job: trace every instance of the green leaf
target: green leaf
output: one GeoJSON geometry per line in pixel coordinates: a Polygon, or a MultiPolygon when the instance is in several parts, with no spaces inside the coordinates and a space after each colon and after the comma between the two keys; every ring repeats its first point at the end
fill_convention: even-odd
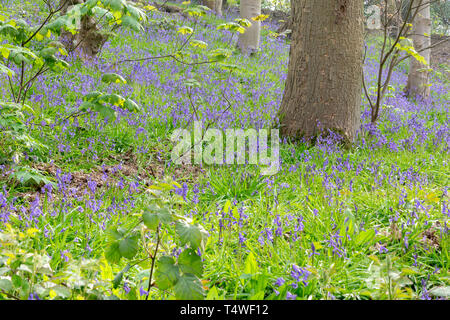
{"type": "Polygon", "coordinates": [[[155,275],[155,281],[158,288],[162,290],[166,290],[170,288],[175,285],[178,281],[180,275],[178,266],[176,266],[173,257],[163,256],[157,261],[155,275]]]}
{"type": "Polygon", "coordinates": [[[6,74],[11,77],[15,75],[15,72],[12,70],[8,68],[2,64],[0,64],[0,73],[2,73],[6,74]]]}
{"type": "Polygon", "coordinates": [[[71,290],[69,288],[62,286],[56,286],[51,288],[56,292],[59,297],[67,299],[68,298],[71,296],[71,290]]]}
{"type": "Polygon", "coordinates": [[[103,75],[101,81],[108,84],[113,83],[121,83],[126,84],[127,82],[123,77],[115,73],[108,73],[103,75]]]}
{"type": "Polygon", "coordinates": [[[124,107],[130,111],[132,112],[136,112],[140,110],[140,108],[138,104],[132,100],[128,98],[127,98],[124,104],[124,107]]]}
{"type": "Polygon", "coordinates": [[[371,229],[372,230],[361,231],[356,237],[355,241],[357,246],[359,246],[367,243],[368,242],[372,241],[375,236],[375,231],[371,229]]]}
{"type": "Polygon", "coordinates": [[[122,256],[126,258],[131,259],[137,254],[139,248],[138,243],[139,239],[137,235],[132,235],[134,236],[131,236],[121,240],[119,244],[119,251],[121,255],[122,256]]]}
{"type": "Polygon", "coordinates": [[[176,230],[180,238],[182,246],[187,243],[190,243],[191,248],[196,249],[200,247],[204,248],[203,247],[205,243],[208,236],[207,232],[205,231],[203,227],[197,224],[193,225],[188,223],[189,222],[182,220],[184,221],[178,221],[176,225],[176,230]]]}
{"type": "Polygon", "coordinates": [[[204,293],[203,289],[199,280],[195,275],[191,274],[186,274],[181,276],[178,281],[174,287],[175,296],[179,300],[204,300],[204,293]]]}
{"type": "Polygon", "coordinates": [[[160,220],[159,219],[158,215],[156,213],[152,213],[148,211],[145,211],[142,216],[143,217],[143,221],[146,227],[152,230],[156,231],[159,225],[160,220]]]}
{"type": "Polygon", "coordinates": [[[140,32],[143,28],[142,26],[134,17],[130,16],[127,15],[127,16],[122,17],[122,23],[124,27],[128,27],[133,30],[137,32],[140,32]]]}
{"type": "Polygon", "coordinates": [[[11,281],[12,280],[6,279],[0,279],[0,289],[7,292],[11,291],[13,289],[13,285],[11,281]]]}
{"type": "Polygon", "coordinates": [[[252,252],[250,252],[246,259],[245,263],[244,272],[245,274],[249,274],[253,275],[257,273],[259,269],[256,259],[252,252]]]}
{"type": "Polygon", "coordinates": [[[119,272],[114,278],[112,284],[113,282],[113,288],[115,289],[119,287],[119,286],[122,281],[124,274],[129,271],[129,270],[131,266],[129,265],[127,265],[124,269],[119,272]]]}
{"type": "Polygon", "coordinates": [[[124,105],[125,99],[121,96],[117,94],[104,94],[98,98],[98,102],[103,103],[109,103],[109,104],[122,107],[124,105]]]}
{"type": "Polygon", "coordinates": [[[105,254],[106,259],[111,263],[119,263],[121,258],[121,255],[118,242],[112,242],[109,246],[109,247],[105,254]]]}
{"type": "Polygon", "coordinates": [[[99,97],[103,95],[103,93],[98,91],[94,91],[89,93],[84,96],[83,97],[83,101],[96,102],[99,97]]]}
{"type": "Polygon", "coordinates": [[[162,224],[167,224],[172,222],[173,221],[173,217],[169,209],[165,208],[166,207],[161,208],[156,205],[152,204],[146,210],[145,208],[145,212],[149,212],[148,213],[157,215],[160,222],[164,223],[162,224]]]}
{"type": "Polygon", "coordinates": [[[443,286],[439,287],[435,287],[429,290],[429,293],[434,296],[441,297],[450,298],[450,286],[443,286]]]}
{"type": "Polygon", "coordinates": [[[187,249],[182,252],[178,258],[178,264],[180,268],[183,273],[191,273],[199,277],[201,277],[203,272],[203,264],[200,256],[192,249],[187,249]]]}

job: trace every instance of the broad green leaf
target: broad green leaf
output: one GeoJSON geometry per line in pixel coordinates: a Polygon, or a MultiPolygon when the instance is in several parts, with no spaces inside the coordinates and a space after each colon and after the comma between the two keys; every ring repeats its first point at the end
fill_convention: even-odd
{"type": "Polygon", "coordinates": [[[175,295],[178,300],[204,300],[204,292],[200,281],[195,275],[191,274],[185,274],[180,277],[174,288],[175,295]]]}
{"type": "Polygon", "coordinates": [[[122,256],[126,258],[131,259],[137,254],[139,248],[138,243],[138,237],[134,235],[121,240],[119,244],[119,251],[121,255],[122,256]]]}
{"type": "Polygon", "coordinates": [[[138,104],[132,100],[128,98],[125,101],[123,106],[127,109],[132,112],[136,112],[140,110],[140,108],[138,104]]]}
{"type": "Polygon", "coordinates": [[[259,268],[256,260],[252,252],[250,252],[246,259],[244,269],[244,273],[253,275],[257,273],[258,273],[259,268]]]}
{"type": "Polygon", "coordinates": [[[15,72],[12,70],[8,68],[2,64],[0,64],[0,73],[2,73],[6,74],[11,77],[15,75],[15,72]]]}
{"type": "Polygon", "coordinates": [[[166,290],[170,288],[177,283],[180,275],[178,266],[176,266],[173,257],[163,256],[157,261],[155,275],[155,281],[158,288],[162,290],[166,290]]]}
{"type": "Polygon", "coordinates": [[[95,91],[93,92],[92,92],[83,96],[83,100],[86,101],[91,101],[89,102],[97,101],[98,98],[104,94],[101,92],[95,91]]]}
{"type": "Polygon", "coordinates": [[[146,227],[152,230],[156,231],[159,225],[160,220],[159,219],[158,214],[149,212],[150,211],[145,211],[142,216],[143,217],[143,221],[146,227]]]}
{"type": "Polygon", "coordinates": [[[13,289],[13,285],[11,281],[12,280],[6,279],[0,279],[0,289],[6,292],[8,292],[12,290],[13,289]]]}
{"type": "Polygon", "coordinates": [[[448,298],[450,298],[450,286],[443,286],[439,287],[435,287],[429,290],[429,293],[434,296],[448,298]]]}
{"type": "Polygon", "coordinates": [[[183,273],[191,273],[199,277],[201,277],[201,276],[203,272],[203,264],[200,256],[192,249],[187,249],[182,252],[178,258],[178,264],[180,268],[183,273]]]}
{"type": "Polygon", "coordinates": [[[117,94],[104,94],[98,98],[97,101],[101,103],[108,103],[112,105],[119,106],[121,106],[120,107],[124,105],[125,99],[121,96],[117,94]]]}
{"type": "Polygon", "coordinates": [[[121,254],[119,248],[119,242],[114,242],[110,244],[105,254],[106,259],[111,263],[119,263],[119,262],[121,258],[121,254]]]}
{"type": "Polygon", "coordinates": [[[106,73],[108,74],[104,74],[101,79],[102,82],[110,84],[111,83],[121,83],[126,84],[127,82],[122,76],[115,73],[106,73]]]}
{"type": "Polygon", "coordinates": [[[205,243],[208,236],[207,232],[205,231],[203,227],[197,224],[193,225],[187,222],[182,220],[177,222],[176,226],[176,230],[180,238],[182,245],[189,243],[192,249],[196,249],[200,247],[204,248],[203,247],[205,243]]]}

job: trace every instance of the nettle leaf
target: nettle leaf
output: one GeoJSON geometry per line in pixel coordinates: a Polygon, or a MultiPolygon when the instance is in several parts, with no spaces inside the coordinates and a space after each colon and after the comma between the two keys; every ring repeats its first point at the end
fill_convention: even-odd
{"type": "Polygon", "coordinates": [[[176,230],[180,238],[182,246],[189,242],[191,248],[196,249],[200,247],[203,248],[207,238],[208,234],[202,226],[198,224],[191,224],[184,220],[176,222],[176,230]]]}
{"type": "Polygon", "coordinates": [[[172,287],[177,283],[180,276],[179,269],[175,264],[174,258],[166,256],[162,256],[157,262],[156,266],[155,277],[155,281],[158,288],[162,290],[166,290],[172,287]]]}
{"type": "Polygon", "coordinates": [[[107,73],[103,75],[101,81],[108,84],[113,83],[121,83],[126,84],[127,82],[122,76],[115,73],[107,73]]]}
{"type": "Polygon", "coordinates": [[[136,235],[132,235],[132,236],[122,239],[119,244],[119,251],[121,255],[122,256],[128,259],[132,259],[137,253],[139,248],[138,242],[140,238],[136,235]]]}
{"type": "Polygon", "coordinates": [[[183,273],[190,273],[195,275],[199,277],[201,277],[203,272],[203,263],[200,256],[192,249],[187,249],[182,252],[178,258],[178,264],[180,268],[183,273]]]}
{"type": "Polygon", "coordinates": [[[181,276],[174,287],[175,297],[180,300],[204,300],[204,292],[200,281],[195,275],[187,273],[181,276]]]}

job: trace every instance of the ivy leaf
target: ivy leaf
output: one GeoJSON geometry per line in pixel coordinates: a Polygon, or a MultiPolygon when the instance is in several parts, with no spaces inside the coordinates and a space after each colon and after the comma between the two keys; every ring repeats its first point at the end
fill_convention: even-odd
{"type": "Polygon", "coordinates": [[[120,255],[128,259],[132,259],[137,253],[139,248],[138,243],[138,238],[137,234],[132,236],[128,237],[121,240],[119,244],[119,249],[120,255]]]}
{"type": "Polygon", "coordinates": [[[201,277],[201,276],[203,272],[203,264],[200,256],[192,249],[187,249],[182,252],[178,258],[178,265],[179,265],[182,272],[186,274],[191,273],[199,277],[201,277]]]}
{"type": "Polygon", "coordinates": [[[179,236],[180,236],[181,244],[184,245],[187,243],[190,243],[190,246],[194,249],[201,247],[203,248],[205,242],[208,235],[206,231],[203,227],[197,224],[193,225],[184,220],[177,222],[176,226],[176,230],[179,236]]]}
{"type": "Polygon", "coordinates": [[[158,288],[162,290],[166,290],[170,288],[177,283],[180,276],[179,269],[175,264],[173,257],[163,256],[157,261],[155,275],[155,281],[158,288]]]}
{"type": "Polygon", "coordinates": [[[126,84],[127,82],[122,76],[115,73],[107,73],[103,75],[101,80],[102,82],[110,84],[111,83],[121,83],[126,84]]]}
{"type": "Polygon", "coordinates": [[[177,299],[182,300],[204,300],[204,292],[200,282],[198,278],[194,275],[188,273],[180,277],[174,288],[175,295],[177,299]]]}

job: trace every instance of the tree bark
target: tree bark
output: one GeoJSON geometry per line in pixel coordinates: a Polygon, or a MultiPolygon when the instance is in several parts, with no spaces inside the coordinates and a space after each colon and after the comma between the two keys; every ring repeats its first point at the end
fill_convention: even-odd
{"type": "Polygon", "coordinates": [[[205,5],[217,14],[215,15],[222,16],[222,0],[205,0],[205,5]]]}
{"type": "MultiPolygon", "coordinates": [[[[100,52],[101,48],[106,41],[107,37],[99,33],[99,30],[95,22],[94,18],[87,16],[82,16],[80,23],[80,28],[77,34],[73,35],[67,31],[62,31],[60,39],[65,46],[67,51],[72,52],[79,50],[83,59],[92,59],[100,52]]],[[[61,14],[66,14],[71,6],[85,2],[85,0],[60,0],[60,6],[64,4],[61,14]]]]}
{"type": "MultiPolygon", "coordinates": [[[[398,4],[398,0],[388,0],[387,3],[387,21],[384,22],[384,24],[388,29],[388,33],[392,38],[396,38],[401,27],[402,23],[402,19],[401,10],[402,2],[401,0],[398,4]]],[[[384,13],[383,15],[382,14],[383,18],[385,17],[384,13]]]]}
{"type": "MultiPolygon", "coordinates": [[[[432,23],[430,13],[430,4],[428,0],[415,0],[414,7],[419,7],[413,22],[412,34],[411,38],[412,38],[415,50],[422,56],[423,56],[428,64],[430,64],[431,49],[421,50],[431,46],[431,25],[432,23]]],[[[410,67],[407,85],[405,89],[406,96],[414,98],[419,97],[424,99],[428,98],[430,94],[429,79],[429,71],[427,71],[429,66],[424,65],[418,61],[414,57],[410,57],[410,67]]]]}
{"type": "Polygon", "coordinates": [[[354,141],[360,122],[361,108],[363,49],[363,1],[357,0],[297,0],[292,2],[293,31],[287,80],[284,94],[280,110],[281,132],[283,136],[296,139],[302,137],[311,138],[328,129],[338,133],[347,141],[354,141]]]}
{"type": "Polygon", "coordinates": [[[260,46],[260,39],[261,21],[255,21],[250,18],[252,18],[261,15],[261,0],[240,0],[240,17],[243,19],[248,19],[252,24],[243,34],[239,34],[238,46],[241,50],[245,54],[254,52],[258,50],[260,46]]]}

